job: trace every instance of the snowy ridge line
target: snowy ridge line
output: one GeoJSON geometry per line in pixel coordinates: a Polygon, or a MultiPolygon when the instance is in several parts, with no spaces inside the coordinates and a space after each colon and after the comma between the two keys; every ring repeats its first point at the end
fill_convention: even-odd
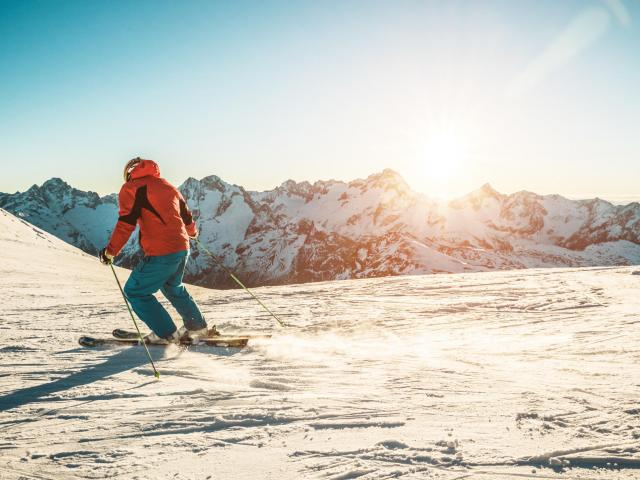
{"type": "Polygon", "coordinates": [[[640,454],[640,442],[619,443],[611,443],[594,446],[555,451],[539,455],[521,459],[516,462],[520,465],[527,465],[548,466],[560,468],[572,466],[577,466],[585,468],[612,466],[614,464],[621,468],[627,468],[636,469],[640,468],[640,455],[635,457],[613,456],[578,456],[575,454],[600,451],[613,448],[617,449],[622,453],[629,447],[635,454],[640,454]]]}
{"type": "MultiPolygon", "coordinates": [[[[200,228],[200,240],[249,286],[426,273],[453,273],[538,267],[573,267],[640,264],[640,204],[615,205],[603,200],[570,200],[558,195],[539,195],[524,191],[509,195],[501,194],[488,185],[451,202],[438,202],[411,190],[399,174],[388,169],[367,178],[351,181],[286,182],[271,191],[255,192],[225,182],[215,175],[198,180],[189,177],[180,188],[200,228]]],[[[118,216],[116,194],[100,197],[95,193],[76,190],[57,177],[21,193],[0,194],[0,207],[90,254],[94,254],[105,245],[118,216]]],[[[224,270],[193,245],[193,259],[187,273],[187,280],[206,286],[234,287],[224,270]]],[[[118,261],[122,266],[132,266],[140,257],[135,233],[118,261]]]]}
{"type": "MultiPolygon", "coordinates": [[[[221,431],[232,428],[257,428],[267,426],[285,426],[298,423],[307,422],[314,417],[306,416],[281,416],[271,414],[263,417],[248,417],[235,419],[216,416],[200,420],[207,423],[199,423],[191,427],[182,427],[191,422],[177,420],[172,422],[168,421],[148,429],[128,434],[111,437],[79,438],[78,443],[104,442],[116,439],[137,438],[204,432],[208,433],[221,431]]],[[[356,427],[343,427],[347,428],[385,427],[384,421],[367,423],[361,422],[362,426],[356,427]]],[[[388,428],[403,426],[404,422],[388,422],[388,428]]],[[[335,423],[336,428],[341,428],[339,423],[335,423]]],[[[334,419],[342,416],[333,414],[334,419]]],[[[343,423],[347,426],[350,423],[343,423]]]]}
{"type": "Polygon", "coordinates": [[[378,421],[352,421],[346,422],[342,421],[338,422],[313,422],[308,425],[317,430],[331,429],[364,428],[374,427],[387,428],[394,428],[403,426],[407,423],[404,421],[399,421],[382,420],[378,421]]]}
{"type": "MultiPolygon", "coordinates": [[[[450,467],[465,467],[472,470],[458,470],[462,472],[467,472],[470,476],[486,473],[500,475],[502,472],[488,472],[474,469],[478,467],[505,467],[518,466],[547,467],[559,472],[572,468],[585,468],[590,469],[597,468],[613,470],[640,468],[640,457],[618,456],[614,455],[592,456],[579,456],[575,454],[600,450],[607,448],[616,447],[621,450],[627,446],[635,446],[637,454],[640,444],[636,443],[620,444],[610,444],[559,451],[525,458],[500,461],[476,461],[464,459],[460,455],[455,456],[458,446],[458,441],[440,442],[444,448],[415,448],[398,441],[392,440],[377,443],[376,447],[344,451],[333,450],[329,451],[310,450],[292,452],[291,457],[310,458],[321,458],[330,457],[343,458],[347,457],[356,460],[396,463],[400,461],[415,466],[422,464],[427,464],[431,467],[440,467],[449,472],[456,471],[450,467]]],[[[502,475],[525,476],[535,476],[526,474],[513,472],[509,474],[503,472],[502,475]]],[[[536,472],[535,478],[558,478],[556,477],[540,475],[536,472]]],[[[351,471],[344,474],[346,478],[352,478],[347,476],[351,471]]]]}

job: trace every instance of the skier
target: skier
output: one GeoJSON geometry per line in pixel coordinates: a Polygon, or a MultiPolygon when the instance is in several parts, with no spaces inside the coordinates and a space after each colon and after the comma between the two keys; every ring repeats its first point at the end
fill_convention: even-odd
{"type": "Polygon", "coordinates": [[[124,288],[125,294],[137,316],[148,325],[153,332],[144,337],[145,342],[164,344],[218,334],[214,326],[209,330],[200,310],[182,283],[185,268],[189,253],[189,238],[197,238],[198,230],[190,212],[180,192],[160,175],[159,167],[154,161],[137,157],[127,163],[124,170],[124,183],[119,193],[119,217],[108,245],[100,251],[99,256],[102,263],[108,266],[125,245],[138,223],[140,227],[139,240],[145,256],[132,272],[124,288]],[[154,295],[159,289],[183,318],[184,326],[178,329],[169,314],[158,301],[154,295]]]}

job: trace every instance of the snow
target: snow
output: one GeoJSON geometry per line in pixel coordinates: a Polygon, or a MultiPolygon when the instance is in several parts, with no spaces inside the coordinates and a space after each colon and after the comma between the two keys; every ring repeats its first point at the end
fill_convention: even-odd
{"type": "MultiPolygon", "coordinates": [[[[474,270],[464,262],[443,254],[432,248],[415,240],[412,242],[415,249],[415,256],[421,263],[429,265],[432,269],[433,272],[455,272],[459,273],[468,270],[474,270]]],[[[411,272],[414,273],[422,273],[420,272],[411,272]]]]}
{"type": "MultiPolygon", "coordinates": [[[[198,346],[186,352],[175,348],[150,348],[162,376],[156,382],[141,348],[83,349],[76,344],[80,334],[108,335],[113,328],[131,326],[110,270],[93,258],[0,209],[0,287],[4,295],[0,313],[0,478],[93,478],[374,479],[386,478],[477,479],[557,478],[562,479],[631,479],[640,477],[640,409],[638,402],[640,345],[638,279],[631,267],[552,269],[383,278],[256,288],[254,292],[292,327],[281,329],[244,291],[189,288],[209,320],[225,332],[270,332],[274,338],[251,341],[250,347],[240,351],[198,346]]],[[[128,271],[117,269],[122,282],[128,271]]]]}

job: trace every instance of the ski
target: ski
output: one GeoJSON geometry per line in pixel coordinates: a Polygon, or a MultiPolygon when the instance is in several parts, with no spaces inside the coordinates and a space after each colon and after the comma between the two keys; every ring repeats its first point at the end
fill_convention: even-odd
{"type": "MultiPolygon", "coordinates": [[[[249,338],[242,336],[223,336],[221,337],[211,337],[198,339],[194,341],[188,340],[181,341],[178,345],[186,347],[191,346],[207,346],[233,348],[242,348],[248,345],[249,338]]],[[[128,345],[133,346],[139,345],[138,338],[129,339],[111,338],[97,338],[89,336],[81,336],[79,339],[79,344],[85,347],[116,346],[128,345]]],[[[152,346],[168,346],[168,344],[149,344],[152,346]]]]}
{"type": "MultiPolygon", "coordinates": [[[[205,338],[215,340],[220,340],[242,338],[252,339],[271,338],[271,335],[255,334],[257,335],[247,334],[249,335],[241,334],[236,335],[212,335],[205,338]]],[[[117,328],[118,329],[113,330],[112,334],[114,338],[122,340],[138,340],[139,336],[137,332],[135,331],[117,328]]]]}

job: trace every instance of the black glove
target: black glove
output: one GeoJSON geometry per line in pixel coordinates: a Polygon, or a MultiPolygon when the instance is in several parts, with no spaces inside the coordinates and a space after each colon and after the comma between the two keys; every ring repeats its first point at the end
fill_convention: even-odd
{"type": "Polygon", "coordinates": [[[112,256],[106,251],[106,247],[99,251],[99,258],[101,263],[105,265],[109,265],[112,264],[113,256],[112,256]]]}

